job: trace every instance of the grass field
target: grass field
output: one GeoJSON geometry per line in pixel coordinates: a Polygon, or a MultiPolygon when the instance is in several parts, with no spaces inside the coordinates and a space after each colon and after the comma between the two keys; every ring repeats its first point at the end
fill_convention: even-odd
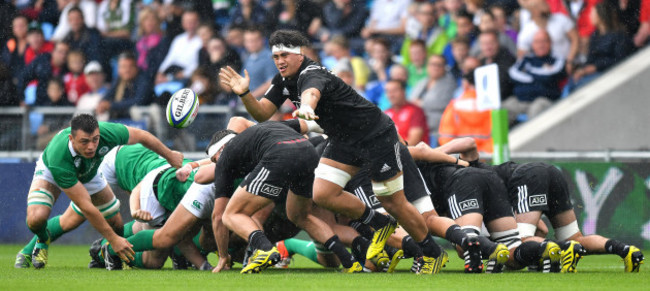
{"type": "MultiPolygon", "coordinates": [[[[42,291],[59,290],[213,290],[396,290],[412,289],[417,290],[439,289],[448,290],[528,290],[532,289],[553,290],[648,290],[650,286],[650,277],[647,270],[642,268],[640,274],[624,274],[621,259],[614,255],[585,257],[580,261],[578,274],[545,274],[522,271],[499,274],[462,274],[462,260],[456,257],[452,258],[442,273],[430,276],[417,276],[409,272],[410,260],[405,260],[400,263],[398,272],[391,274],[341,274],[331,269],[325,269],[297,255],[290,269],[268,269],[261,274],[245,275],[239,274],[240,265],[235,265],[235,269],[219,274],[191,270],[177,271],[171,270],[169,261],[163,270],[142,270],[108,271],[101,269],[86,269],[89,259],[87,246],[72,246],[54,245],[50,247],[50,258],[48,266],[44,270],[26,269],[14,269],[13,265],[16,253],[21,247],[17,245],[0,245],[0,290],[38,290],[42,291]]],[[[214,265],[217,259],[213,254],[208,258],[214,265]]]]}

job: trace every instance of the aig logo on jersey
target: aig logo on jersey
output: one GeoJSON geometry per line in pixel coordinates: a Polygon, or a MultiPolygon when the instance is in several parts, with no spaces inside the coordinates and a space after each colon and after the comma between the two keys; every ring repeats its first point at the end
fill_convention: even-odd
{"type": "Polygon", "coordinates": [[[546,194],[542,194],[540,195],[533,195],[529,197],[529,205],[532,206],[542,206],[547,205],[547,201],[546,194]]]}
{"type": "Polygon", "coordinates": [[[281,192],[282,188],[264,183],[261,188],[260,192],[271,196],[279,196],[279,195],[281,192]]]}
{"type": "Polygon", "coordinates": [[[479,209],[479,204],[477,200],[478,199],[470,199],[462,201],[458,204],[462,212],[463,211],[471,209],[479,209]]]}

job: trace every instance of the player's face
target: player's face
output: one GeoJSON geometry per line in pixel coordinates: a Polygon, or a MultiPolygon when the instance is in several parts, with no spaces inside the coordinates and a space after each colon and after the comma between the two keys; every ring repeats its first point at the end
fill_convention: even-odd
{"type": "Polygon", "coordinates": [[[216,163],[218,160],[225,147],[225,145],[221,147],[221,149],[210,158],[211,162],[216,164],[216,163]]]}
{"type": "Polygon", "coordinates": [[[72,143],[74,150],[85,158],[94,158],[95,154],[100,138],[100,133],[98,127],[93,133],[88,133],[81,130],[76,130],[75,134],[70,134],[69,138],[72,143]]]}
{"type": "Polygon", "coordinates": [[[304,55],[297,54],[281,51],[273,53],[272,57],[277,68],[281,76],[286,78],[296,75],[304,59],[304,55]]]}

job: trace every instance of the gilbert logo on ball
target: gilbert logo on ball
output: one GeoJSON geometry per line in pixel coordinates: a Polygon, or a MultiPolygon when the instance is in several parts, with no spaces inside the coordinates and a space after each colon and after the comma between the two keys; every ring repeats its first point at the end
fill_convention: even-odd
{"type": "Polygon", "coordinates": [[[198,114],[199,100],[197,95],[189,88],[183,88],[174,93],[170,99],[167,106],[166,113],[167,120],[170,126],[177,128],[184,128],[190,125],[194,120],[198,114]]]}

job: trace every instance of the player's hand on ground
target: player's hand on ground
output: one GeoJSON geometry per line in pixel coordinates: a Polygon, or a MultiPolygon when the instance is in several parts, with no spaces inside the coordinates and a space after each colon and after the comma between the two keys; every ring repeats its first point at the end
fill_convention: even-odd
{"type": "Polygon", "coordinates": [[[216,266],[214,267],[212,271],[213,273],[217,273],[223,270],[229,270],[231,265],[231,258],[229,254],[227,257],[220,257],[218,262],[216,266]]]}
{"type": "Polygon", "coordinates": [[[137,220],[139,221],[146,222],[151,221],[153,217],[152,216],[149,212],[141,209],[139,209],[132,213],[132,217],[137,220]]]}
{"type": "Polygon", "coordinates": [[[188,178],[192,171],[192,167],[189,163],[185,165],[177,170],[175,174],[178,181],[183,182],[185,182],[188,178]]]}
{"type": "Polygon", "coordinates": [[[244,76],[242,76],[229,66],[225,68],[221,68],[219,73],[220,81],[222,84],[230,88],[235,94],[240,95],[245,92],[249,90],[250,78],[247,70],[244,70],[244,76]]]}
{"type": "Polygon", "coordinates": [[[109,241],[110,244],[116,254],[120,257],[122,261],[129,263],[130,262],[135,259],[134,258],[135,253],[132,249],[133,245],[127,241],[128,240],[122,237],[116,236],[116,237],[113,241],[109,241]]]}
{"type": "Polygon", "coordinates": [[[172,167],[177,168],[177,169],[182,167],[182,165],[184,157],[182,153],[177,151],[171,151],[171,153],[169,157],[168,156],[167,161],[172,167]]]}

